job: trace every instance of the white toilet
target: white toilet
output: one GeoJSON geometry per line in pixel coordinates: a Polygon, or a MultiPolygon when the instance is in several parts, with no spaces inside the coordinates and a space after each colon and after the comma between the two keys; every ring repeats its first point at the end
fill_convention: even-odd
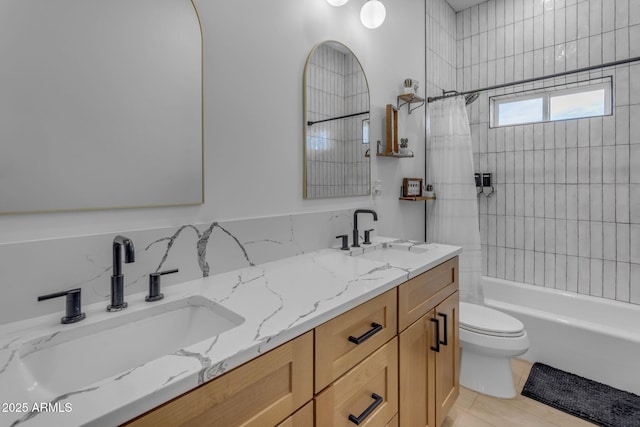
{"type": "Polygon", "coordinates": [[[463,386],[481,393],[501,398],[512,398],[516,396],[512,373],[511,358],[525,353],[530,345],[529,339],[522,323],[518,319],[496,310],[485,306],[460,302],[459,316],[461,356],[460,382],[463,386]]]}

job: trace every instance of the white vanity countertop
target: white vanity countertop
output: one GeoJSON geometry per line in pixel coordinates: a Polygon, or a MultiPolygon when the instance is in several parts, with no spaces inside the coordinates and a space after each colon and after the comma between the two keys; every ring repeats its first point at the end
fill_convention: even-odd
{"type": "MultiPolygon", "coordinates": [[[[408,248],[407,257],[396,251],[398,256],[382,260],[353,256],[346,251],[327,249],[166,287],[163,291],[165,298],[157,303],[144,302],[145,293],[125,296],[130,308],[118,313],[106,313],[104,302],[85,306],[86,319],[73,325],[60,325],[60,313],[0,326],[0,426],[114,426],[131,419],[290,340],[459,254],[461,248],[437,244],[418,244],[376,237],[370,251],[378,251],[384,241],[408,248]],[[129,313],[147,309],[153,304],[161,304],[198,295],[207,298],[243,317],[245,321],[235,328],[119,374],[63,393],[48,391],[35,380],[22,361],[26,343],[52,341],[59,334],[129,313]],[[48,404],[45,411],[32,411],[42,403],[48,404]]],[[[127,356],[127,343],[113,342],[114,346],[120,346],[123,357],[127,356]]],[[[147,340],[162,340],[162,329],[153,337],[140,337],[147,340]]],[[[101,360],[86,360],[87,364],[99,365],[101,360]]]]}

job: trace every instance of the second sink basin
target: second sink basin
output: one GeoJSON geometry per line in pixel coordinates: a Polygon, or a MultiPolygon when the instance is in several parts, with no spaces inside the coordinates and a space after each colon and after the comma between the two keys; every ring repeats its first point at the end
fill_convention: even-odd
{"type": "Polygon", "coordinates": [[[399,244],[385,243],[380,246],[356,255],[353,255],[358,258],[381,262],[390,265],[400,267],[412,267],[417,263],[422,263],[424,258],[422,255],[429,250],[426,248],[421,248],[414,246],[410,246],[399,244]]]}
{"type": "Polygon", "coordinates": [[[103,379],[129,371],[148,362],[229,330],[242,324],[245,319],[237,314],[210,300],[200,296],[194,296],[183,299],[156,305],[146,309],[123,314],[113,318],[81,326],[46,337],[33,340],[23,345],[20,351],[20,357],[24,366],[41,392],[55,396],[78,390],[103,379]]]}

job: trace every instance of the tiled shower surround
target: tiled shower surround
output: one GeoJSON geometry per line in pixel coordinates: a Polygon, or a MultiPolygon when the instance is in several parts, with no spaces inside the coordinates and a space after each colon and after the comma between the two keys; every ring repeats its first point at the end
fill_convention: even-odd
{"type": "MultiPolygon", "coordinates": [[[[307,196],[311,198],[337,197],[357,194],[362,196],[369,193],[369,159],[364,155],[371,145],[363,142],[363,120],[369,118],[368,114],[311,125],[306,127],[307,196]],[[349,139],[351,135],[355,135],[356,139],[349,139]]],[[[308,72],[306,84],[307,102],[313,101],[312,105],[307,104],[307,120],[315,121],[368,111],[369,107],[369,93],[366,79],[356,58],[351,55],[339,51],[324,43],[317,48],[308,65],[308,72]]]]}
{"type": "MultiPolygon", "coordinates": [[[[480,197],[480,224],[484,255],[484,273],[489,276],[640,304],[640,139],[640,62],[554,80],[545,80],[535,85],[512,87],[485,93],[469,108],[476,172],[493,172],[496,192],[491,198],[480,197]],[[494,128],[489,127],[489,97],[603,76],[613,76],[613,116],[494,128]]],[[[640,56],[640,0],[491,0],[457,14],[457,84],[460,91],[500,84],[640,56]]]]}
{"type": "Polygon", "coordinates": [[[426,0],[426,26],[425,30],[426,50],[426,96],[440,96],[443,90],[453,90],[456,86],[456,12],[443,0],[426,0]]]}

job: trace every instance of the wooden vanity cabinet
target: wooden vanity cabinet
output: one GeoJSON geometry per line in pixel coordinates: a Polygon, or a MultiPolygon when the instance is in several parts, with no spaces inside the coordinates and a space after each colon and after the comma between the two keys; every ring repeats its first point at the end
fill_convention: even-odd
{"type": "Polygon", "coordinates": [[[222,426],[332,427],[356,425],[349,417],[362,418],[361,425],[385,427],[440,427],[459,393],[458,280],[458,258],[455,257],[317,327],[313,330],[125,424],[129,427],[222,426]]]}
{"type": "Polygon", "coordinates": [[[288,418],[276,427],[314,427],[314,402],[310,401],[304,406],[295,413],[288,418]]]}
{"type": "Polygon", "coordinates": [[[369,426],[386,426],[396,415],[398,411],[398,361],[397,338],[394,337],[391,341],[381,347],[316,396],[316,425],[324,427],[348,427],[357,424],[349,418],[361,419],[363,424],[369,426]]]}
{"type": "Polygon", "coordinates": [[[319,392],[335,380],[352,368],[375,350],[397,335],[397,309],[396,288],[381,295],[354,308],[319,326],[315,330],[315,393],[319,392]]]}
{"type": "Polygon", "coordinates": [[[348,418],[350,414],[359,414],[358,408],[365,408],[372,403],[372,391],[385,390],[387,394],[363,424],[370,426],[440,427],[459,394],[458,277],[458,258],[455,257],[404,283],[392,290],[316,328],[315,342],[316,384],[316,426],[349,426],[354,424],[348,418]],[[372,340],[366,348],[345,344],[348,330],[363,331],[374,322],[385,323],[386,334],[378,333],[376,341],[372,340]],[[395,323],[387,319],[390,312],[397,315],[398,337],[394,336],[395,323]],[[385,340],[390,340],[371,355],[372,349],[378,348],[385,340]],[[392,391],[397,384],[397,394],[392,391]],[[328,381],[332,381],[328,387],[324,388],[328,381]]]}
{"type": "Polygon", "coordinates": [[[435,395],[435,352],[429,348],[434,344],[434,324],[429,320],[434,316],[432,311],[419,319],[399,335],[399,364],[400,402],[399,409],[402,426],[435,427],[435,399],[430,397],[435,395]]]}
{"type": "MultiPolygon", "coordinates": [[[[224,426],[250,426],[255,427],[276,426],[313,398],[313,332],[308,332],[221,376],[156,408],[129,422],[124,426],[133,427],[224,426]]],[[[294,414],[291,420],[295,426],[306,424],[296,422],[306,416],[294,414]]]]}
{"type": "Polygon", "coordinates": [[[455,292],[435,308],[435,318],[440,318],[441,322],[440,327],[444,329],[440,331],[441,336],[446,336],[446,345],[441,344],[439,348],[440,351],[435,353],[435,404],[436,426],[440,427],[449,412],[453,406],[460,392],[459,385],[460,350],[459,343],[459,292],[455,292]]]}
{"type": "Polygon", "coordinates": [[[458,259],[454,258],[415,278],[398,287],[399,312],[399,325],[406,326],[399,333],[399,426],[414,427],[440,427],[459,394],[459,386],[458,285],[458,259]]]}

